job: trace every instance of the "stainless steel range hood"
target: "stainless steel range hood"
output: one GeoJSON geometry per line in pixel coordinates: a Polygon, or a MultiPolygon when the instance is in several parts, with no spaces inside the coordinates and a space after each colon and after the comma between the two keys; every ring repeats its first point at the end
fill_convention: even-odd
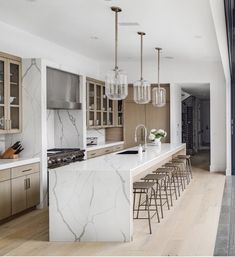
{"type": "Polygon", "coordinates": [[[47,68],[47,109],[81,109],[81,104],[79,100],[80,99],[79,86],[79,76],[71,73],[66,72],[56,69],[48,67],[47,68]]]}

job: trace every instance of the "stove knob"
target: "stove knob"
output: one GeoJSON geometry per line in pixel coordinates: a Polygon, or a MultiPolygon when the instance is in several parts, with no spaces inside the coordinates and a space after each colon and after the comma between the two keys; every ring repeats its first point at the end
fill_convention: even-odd
{"type": "Polygon", "coordinates": [[[56,158],[56,162],[59,162],[57,163],[61,162],[61,158],[57,157],[59,158],[56,158]]]}

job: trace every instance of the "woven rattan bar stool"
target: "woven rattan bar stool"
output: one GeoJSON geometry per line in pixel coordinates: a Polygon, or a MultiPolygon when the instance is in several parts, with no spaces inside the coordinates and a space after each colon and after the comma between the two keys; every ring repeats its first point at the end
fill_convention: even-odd
{"type": "MultiPolygon", "coordinates": [[[[169,211],[170,208],[169,203],[167,190],[167,186],[166,181],[167,183],[167,178],[166,174],[162,174],[152,173],[154,174],[149,174],[145,176],[142,180],[150,182],[150,181],[155,182],[156,187],[155,190],[156,196],[155,196],[157,200],[159,200],[160,203],[159,204],[161,211],[161,215],[162,219],[164,217],[163,212],[163,207],[166,203],[169,211]],[[164,193],[162,196],[162,192],[164,193]]],[[[150,205],[152,200],[153,199],[150,199],[150,205]]]]}
{"type": "Polygon", "coordinates": [[[178,155],[177,157],[180,159],[186,160],[187,167],[190,173],[191,177],[192,180],[193,177],[192,172],[191,157],[190,155],[178,155]]]}
{"type": "Polygon", "coordinates": [[[173,206],[173,194],[172,189],[173,189],[175,196],[176,200],[177,200],[176,183],[176,176],[175,178],[173,171],[174,173],[174,168],[170,167],[161,167],[163,168],[159,168],[156,170],[152,172],[158,174],[162,174],[166,175],[166,179],[167,189],[169,189],[169,195],[167,191],[167,193],[170,198],[171,206],[173,206]]]}
{"type": "Polygon", "coordinates": [[[160,222],[158,210],[156,195],[155,188],[155,182],[145,182],[141,181],[143,182],[134,182],[133,185],[133,192],[134,196],[133,203],[133,218],[136,219],[148,219],[149,228],[150,234],[152,234],[151,221],[151,220],[157,213],[158,222],[160,222]],[[143,212],[147,213],[147,218],[145,217],[139,217],[139,212],[143,212]],[[151,204],[151,200],[149,199],[153,199],[155,204],[154,205],[155,209],[150,209],[151,204]],[[139,196],[137,209],[136,206],[136,199],[137,195],[139,196]],[[154,211],[154,213],[151,217],[151,211],[154,211]],[[136,215],[135,217],[135,213],[136,211],[136,215]]]}

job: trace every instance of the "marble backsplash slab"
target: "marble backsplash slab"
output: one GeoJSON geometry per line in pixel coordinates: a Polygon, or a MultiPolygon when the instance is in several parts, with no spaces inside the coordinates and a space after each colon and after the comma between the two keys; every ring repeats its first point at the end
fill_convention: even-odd
{"type": "Polygon", "coordinates": [[[82,148],[82,110],[47,110],[47,140],[48,148],[54,148],[52,147],[63,148],[74,148],[78,147],[82,148]]]}

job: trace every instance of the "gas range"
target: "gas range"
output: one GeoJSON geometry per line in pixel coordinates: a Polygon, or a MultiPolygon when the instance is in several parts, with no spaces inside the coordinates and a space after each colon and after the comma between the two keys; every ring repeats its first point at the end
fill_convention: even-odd
{"type": "Polygon", "coordinates": [[[67,165],[73,162],[80,161],[82,161],[84,158],[84,154],[85,150],[81,150],[80,148],[52,148],[54,149],[49,149],[47,150],[48,166],[49,169],[57,168],[62,166],[67,165]]]}

